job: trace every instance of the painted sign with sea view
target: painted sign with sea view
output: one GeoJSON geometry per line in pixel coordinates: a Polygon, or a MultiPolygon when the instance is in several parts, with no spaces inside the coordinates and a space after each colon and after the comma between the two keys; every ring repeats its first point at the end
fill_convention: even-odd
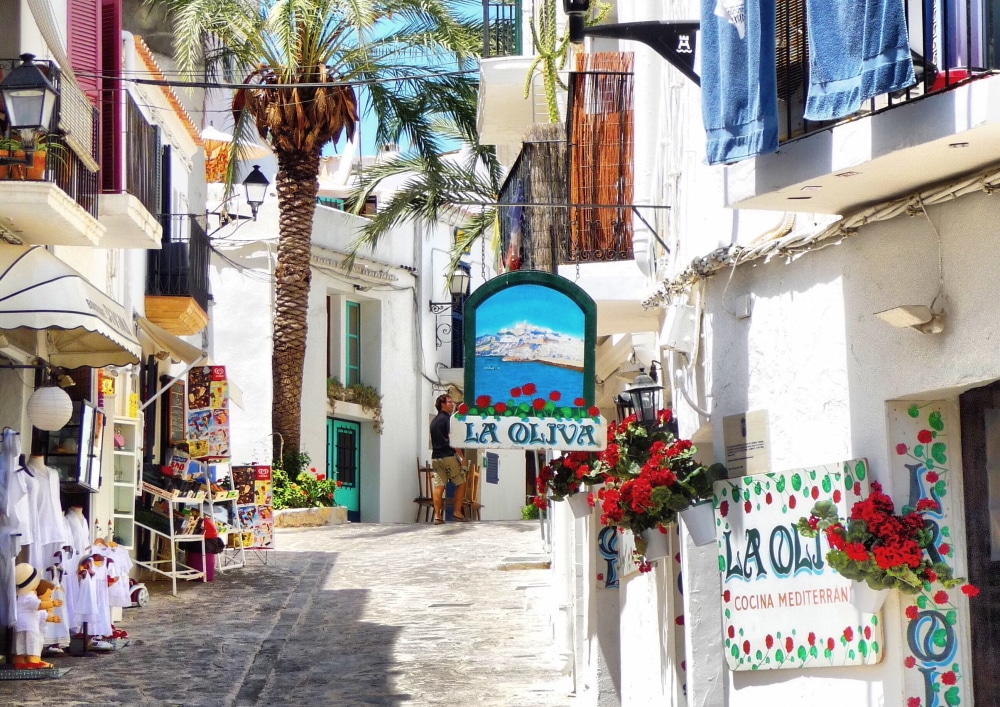
{"type": "Polygon", "coordinates": [[[519,271],[496,277],[474,292],[465,305],[465,395],[455,414],[451,429],[453,447],[470,448],[600,450],[606,445],[606,424],[594,404],[594,361],[596,342],[596,308],[591,298],[575,284],[559,276],[543,272],[519,271]]]}

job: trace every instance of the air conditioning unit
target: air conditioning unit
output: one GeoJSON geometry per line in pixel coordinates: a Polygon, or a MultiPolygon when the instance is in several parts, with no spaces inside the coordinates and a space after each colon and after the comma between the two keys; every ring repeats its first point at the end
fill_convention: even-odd
{"type": "Polygon", "coordinates": [[[696,308],[689,305],[671,305],[667,307],[663,325],[660,334],[660,345],[665,348],[687,354],[691,353],[694,348],[694,340],[696,329],[696,308]]]}

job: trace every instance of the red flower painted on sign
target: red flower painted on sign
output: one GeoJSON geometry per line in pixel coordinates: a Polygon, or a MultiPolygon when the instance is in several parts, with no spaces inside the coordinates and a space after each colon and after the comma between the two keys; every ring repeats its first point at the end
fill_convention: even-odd
{"type": "Polygon", "coordinates": [[[910,697],[907,701],[907,707],[921,707],[921,699],[918,697],[910,697]]]}
{"type": "Polygon", "coordinates": [[[918,432],[917,436],[917,440],[922,444],[927,444],[931,442],[933,438],[933,436],[930,430],[925,429],[918,432]]]}
{"type": "Polygon", "coordinates": [[[524,395],[529,396],[534,395],[537,389],[534,383],[527,383],[522,386],[522,391],[524,395]]]}
{"type": "Polygon", "coordinates": [[[794,648],[794,642],[791,636],[787,636],[785,640],[785,648],[787,653],[791,653],[794,648]]]}
{"type": "Polygon", "coordinates": [[[515,387],[510,390],[510,394],[512,398],[517,398],[521,396],[522,394],[522,389],[519,387],[515,387]]]}
{"type": "Polygon", "coordinates": [[[908,448],[906,444],[898,443],[895,448],[897,455],[903,455],[907,454],[908,448]]]}
{"type": "Polygon", "coordinates": [[[765,637],[765,645],[768,650],[772,648],[774,644],[774,640],[771,634],[767,634],[765,637]]]}
{"type": "Polygon", "coordinates": [[[466,414],[468,412],[469,408],[468,404],[463,403],[459,405],[457,409],[458,413],[462,414],[466,414]]]}
{"type": "Polygon", "coordinates": [[[532,406],[536,411],[540,411],[544,409],[546,402],[543,398],[537,398],[532,402],[532,406]]]}
{"type": "Polygon", "coordinates": [[[974,597],[978,595],[980,591],[976,586],[970,584],[966,584],[961,587],[961,591],[966,595],[970,597],[974,597]]]}
{"type": "Polygon", "coordinates": [[[593,417],[597,417],[600,413],[600,409],[596,406],[591,406],[588,410],[588,415],[593,417]]]}
{"type": "Polygon", "coordinates": [[[850,643],[854,638],[853,629],[850,627],[846,627],[843,632],[843,637],[846,642],[850,643]]]}
{"type": "Polygon", "coordinates": [[[919,608],[915,605],[911,605],[905,610],[905,614],[908,619],[914,620],[918,617],[919,613],[919,608]]]}
{"type": "Polygon", "coordinates": [[[574,399],[574,406],[579,407],[583,407],[586,402],[583,397],[579,397],[574,399]]]}
{"type": "Polygon", "coordinates": [[[807,637],[808,644],[811,646],[815,645],[816,637],[815,633],[810,631],[807,637]]]}
{"type": "Polygon", "coordinates": [[[835,646],[835,642],[833,638],[829,637],[827,640],[827,649],[831,651],[834,650],[835,646]]]}
{"type": "Polygon", "coordinates": [[[957,675],[952,671],[947,671],[941,675],[941,680],[943,684],[948,685],[955,685],[957,681],[957,675]]]}
{"type": "Polygon", "coordinates": [[[909,656],[904,659],[904,666],[907,668],[913,668],[917,662],[913,656],[909,656]]]}
{"type": "Polygon", "coordinates": [[[494,405],[494,409],[497,414],[503,414],[507,409],[507,405],[502,402],[498,402],[494,405]]]}
{"type": "Polygon", "coordinates": [[[949,596],[947,592],[943,590],[939,590],[934,594],[933,598],[934,602],[940,605],[947,604],[949,601],[949,596]]]}
{"type": "Polygon", "coordinates": [[[745,654],[749,654],[751,646],[749,641],[745,640],[743,643],[742,647],[745,654]]]}
{"type": "Polygon", "coordinates": [[[729,638],[732,639],[735,637],[735,629],[733,625],[729,625],[728,628],[727,633],[729,638]]]}
{"type": "Polygon", "coordinates": [[[491,401],[490,396],[486,395],[481,395],[476,398],[475,402],[477,407],[481,408],[485,408],[489,406],[491,401]]]}
{"type": "Polygon", "coordinates": [[[552,390],[549,395],[549,399],[554,402],[559,401],[561,397],[561,393],[556,390],[552,390]]]}

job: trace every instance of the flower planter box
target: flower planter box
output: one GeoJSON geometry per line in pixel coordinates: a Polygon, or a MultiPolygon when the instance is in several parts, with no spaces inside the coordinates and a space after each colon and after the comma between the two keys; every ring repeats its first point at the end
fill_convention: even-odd
{"type": "Polygon", "coordinates": [[[319,507],[275,510],[274,515],[275,527],[282,528],[305,527],[315,527],[347,523],[347,508],[340,506],[326,507],[319,507]]]}

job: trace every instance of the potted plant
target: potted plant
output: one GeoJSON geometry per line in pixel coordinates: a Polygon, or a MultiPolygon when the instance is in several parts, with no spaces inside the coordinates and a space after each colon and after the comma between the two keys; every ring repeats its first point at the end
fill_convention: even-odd
{"type": "Polygon", "coordinates": [[[639,567],[648,570],[648,562],[657,556],[649,545],[664,540],[667,527],[676,521],[678,514],[700,502],[711,499],[713,483],[725,476],[725,468],[720,463],[707,467],[694,459],[696,449],[689,440],[678,440],[666,426],[672,416],[670,410],[661,410],[657,415],[658,425],[648,429],[638,423],[634,414],[619,424],[609,423],[607,448],[600,454],[596,472],[605,475],[605,487],[598,492],[602,509],[602,523],[607,526],[631,530],[636,537],[637,549],[648,561],[639,567]]]}
{"type": "Polygon", "coordinates": [[[8,158],[9,164],[0,166],[0,179],[32,180],[36,181],[44,179],[50,153],[55,161],[61,164],[65,163],[67,148],[53,135],[44,133],[34,136],[30,162],[22,141],[16,137],[10,136],[0,140],[0,158],[8,158]]]}
{"type": "MultiPolygon", "coordinates": [[[[905,507],[897,515],[892,501],[883,491],[879,482],[872,482],[868,497],[855,503],[846,522],[839,518],[835,504],[829,500],[818,501],[811,510],[809,518],[800,518],[796,527],[801,536],[812,538],[823,531],[831,548],[825,555],[826,562],[839,573],[854,582],[852,596],[861,603],[869,588],[878,594],[871,596],[867,607],[876,612],[890,589],[896,589],[910,595],[929,589],[931,584],[937,583],[946,588],[962,585],[965,579],[954,577],[951,568],[945,563],[932,561],[926,550],[932,546],[935,537],[924,519],[924,513],[938,510],[937,502],[931,499],[920,499],[915,508],[905,507]]],[[[961,591],[973,597],[979,590],[965,583],[961,591]]]]}
{"type": "Polygon", "coordinates": [[[541,468],[536,478],[536,488],[539,498],[534,502],[547,508],[547,499],[558,501],[567,500],[575,517],[585,517],[595,504],[593,494],[583,489],[583,485],[592,485],[600,482],[604,475],[592,473],[592,467],[596,460],[595,453],[576,451],[565,453],[561,456],[555,458],[541,468]]]}
{"type": "Polygon", "coordinates": [[[375,388],[361,383],[356,383],[346,387],[337,377],[330,377],[327,383],[327,400],[332,414],[338,401],[355,403],[361,406],[363,410],[372,415],[373,430],[378,434],[382,434],[384,423],[382,408],[382,397],[375,388]]]}

